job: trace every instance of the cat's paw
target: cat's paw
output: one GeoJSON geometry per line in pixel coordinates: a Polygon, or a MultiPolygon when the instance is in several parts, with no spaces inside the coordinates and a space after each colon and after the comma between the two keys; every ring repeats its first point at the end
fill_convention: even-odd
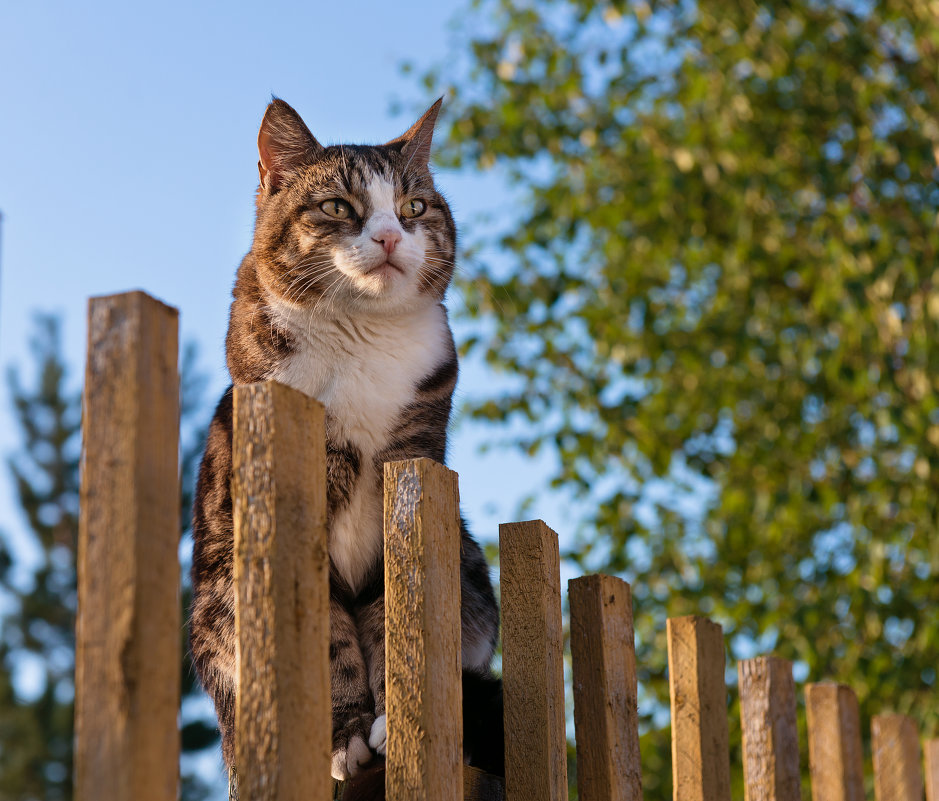
{"type": "Polygon", "coordinates": [[[380,755],[385,755],[386,751],[386,740],[387,736],[386,725],[386,715],[383,714],[376,719],[372,725],[368,743],[371,748],[380,755]]]}
{"type": "Polygon", "coordinates": [[[344,781],[354,776],[366,765],[372,760],[372,752],[362,736],[354,735],[344,747],[340,747],[333,750],[331,761],[331,774],[334,779],[344,781]]]}
{"type": "Polygon", "coordinates": [[[335,779],[343,781],[355,776],[360,770],[372,760],[373,753],[366,742],[375,717],[370,714],[362,714],[343,721],[341,727],[337,727],[333,737],[333,748],[331,760],[331,774],[335,779]]]}

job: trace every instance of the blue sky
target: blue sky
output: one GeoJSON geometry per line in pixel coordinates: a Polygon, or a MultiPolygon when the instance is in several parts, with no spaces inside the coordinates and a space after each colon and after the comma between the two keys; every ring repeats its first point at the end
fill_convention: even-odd
{"type": "MultiPolygon", "coordinates": [[[[224,345],[230,290],[236,267],[250,244],[257,177],[256,130],[272,92],[296,107],[320,141],[384,141],[402,132],[440,92],[427,92],[398,68],[407,59],[422,68],[449,60],[462,41],[453,29],[465,4],[448,0],[391,5],[378,2],[248,4],[244,3],[78,4],[36,0],[5,4],[0,16],[0,210],[4,214],[0,290],[0,366],[26,362],[31,315],[37,310],[55,311],[64,317],[65,350],[76,387],[84,368],[86,298],[140,287],[180,309],[182,339],[196,341],[215,396],[225,387],[224,345]],[[395,100],[405,111],[393,116],[395,100]]],[[[494,539],[498,520],[511,518],[519,500],[537,484],[536,471],[518,457],[502,454],[482,459],[475,451],[483,432],[461,425],[451,445],[451,466],[460,472],[465,511],[482,539],[494,539]]],[[[438,177],[465,232],[474,213],[507,196],[498,174],[473,177],[441,173],[438,177]]],[[[23,529],[5,470],[0,470],[0,528],[17,536],[23,529]]],[[[18,446],[6,383],[0,389],[0,454],[18,446]]],[[[462,396],[484,392],[492,379],[481,366],[466,365],[458,392],[462,396]]]]}

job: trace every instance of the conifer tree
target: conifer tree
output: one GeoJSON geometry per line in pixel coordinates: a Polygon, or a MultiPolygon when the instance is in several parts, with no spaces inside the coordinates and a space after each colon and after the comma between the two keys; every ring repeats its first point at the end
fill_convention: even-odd
{"type": "Polygon", "coordinates": [[[65,799],[71,796],[74,641],[74,621],[76,602],[74,554],[77,546],[80,439],[80,394],[66,385],[66,370],[60,352],[59,323],[53,316],[38,316],[30,348],[35,368],[34,380],[26,387],[19,369],[10,369],[8,376],[16,418],[22,437],[22,447],[8,462],[30,538],[29,549],[36,564],[20,582],[7,584],[12,609],[4,618],[3,646],[7,676],[25,675],[39,694],[23,698],[7,683],[2,714],[14,724],[1,732],[0,790],[10,798],[65,799]]]}
{"type": "MultiPolygon", "coordinates": [[[[9,535],[0,537],[0,591],[3,597],[3,629],[0,638],[0,800],[71,799],[72,775],[74,628],[76,609],[75,560],[78,526],[81,391],[70,385],[61,349],[59,320],[51,315],[39,315],[31,344],[32,374],[26,380],[17,366],[8,375],[17,423],[22,436],[21,449],[8,461],[30,540],[26,547],[11,548],[9,535]]],[[[185,348],[182,361],[181,434],[181,521],[183,537],[188,537],[194,475],[204,436],[202,397],[205,381],[196,368],[195,348],[185,348]]],[[[212,716],[202,716],[193,702],[200,694],[184,642],[181,670],[184,707],[182,743],[183,754],[193,754],[218,743],[212,716]]],[[[208,787],[193,771],[183,771],[182,794],[184,801],[206,798],[208,787]]],[[[183,570],[183,603],[188,607],[188,573],[183,570]]]]}

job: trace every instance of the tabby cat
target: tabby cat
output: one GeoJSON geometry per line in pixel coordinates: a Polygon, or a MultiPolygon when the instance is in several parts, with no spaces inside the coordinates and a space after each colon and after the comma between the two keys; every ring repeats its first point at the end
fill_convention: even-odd
{"type": "MultiPolygon", "coordinates": [[[[291,106],[276,98],[266,109],[258,137],[260,179],[253,246],[240,265],[234,287],[226,346],[228,368],[234,385],[274,379],[314,397],[326,406],[330,601],[330,659],[333,729],[332,775],[339,780],[351,777],[385,749],[383,533],[383,462],[424,456],[444,462],[452,395],[457,381],[457,358],[443,300],[454,267],[456,231],[449,207],[436,188],[427,163],[440,99],[403,135],[381,146],[320,145],[291,106]]],[[[232,387],[228,388],[214,413],[200,470],[194,512],[193,599],[190,642],[197,672],[216,705],[226,763],[233,764],[236,674],[232,561],[232,387]]],[[[463,523],[461,527],[462,655],[463,671],[486,676],[497,638],[498,612],[483,554],[463,523]]]]}

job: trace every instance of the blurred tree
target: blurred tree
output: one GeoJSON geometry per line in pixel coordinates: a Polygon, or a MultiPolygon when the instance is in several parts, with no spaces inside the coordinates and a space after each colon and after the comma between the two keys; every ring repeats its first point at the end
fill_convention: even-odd
{"type": "MultiPolygon", "coordinates": [[[[70,799],[72,780],[74,621],[76,609],[75,557],[78,519],[81,394],[69,387],[61,350],[58,318],[40,315],[31,345],[36,380],[25,387],[18,367],[9,371],[9,383],[23,440],[21,449],[9,463],[29,535],[28,549],[10,547],[6,535],[0,542],[0,588],[3,598],[3,629],[0,638],[0,799],[70,799]]],[[[196,371],[194,347],[184,351],[181,409],[183,438],[181,447],[183,532],[188,531],[194,473],[202,446],[202,427],[195,423],[202,413],[201,401],[204,379],[196,371]]],[[[200,716],[194,674],[186,654],[182,667],[184,712],[182,736],[184,752],[195,753],[218,742],[213,720],[200,716]]],[[[208,788],[190,770],[183,775],[183,799],[204,798],[208,788]]],[[[184,603],[188,606],[187,577],[184,573],[184,603]]]]}
{"type": "Polygon", "coordinates": [[[512,376],[498,398],[471,403],[472,415],[501,427],[528,454],[549,448],[558,458],[551,484],[575,495],[584,518],[569,558],[585,569],[620,573],[633,583],[646,725],[644,779],[650,798],[669,797],[668,749],[660,710],[666,702],[664,616],[703,613],[723,623],[734,658],[770,650],[798,662],[801,676],[844,680],[858,691],[864,716],[887,709],[913,714],[927,736],[939,733],[936,683],[939,593],[939,239],[936,155],[939,151],[939,15],[927,0],[814,2],[599,2],[595,0],[477,0],[460,22],[461,44],[446,67],[422,77],[429,88],[451,83],[450,130],[441,132],[445,165],[465,169],[499,167],[515,190],[512,208],[493,203],[492,230],[474,244],[499,253],[488,265],[472,260],[461,285],[475,332],[463,346],[512,376]]]}
{"type": "Polygon", "coordinates": [[[71,792],[75,587],[74,564],[78,519],[78,469],[80,446],[80,396],[65,387],[65,368],[60,356],[58,324],[54,317],[40,316],[30,345],[35,367],[35,385],[24,388],[18,368],[10,370],[8,377],[16,418],[22,434],[22,449],[8,462],[30,537],[27,565],[18,565],[18,580],[7,582],[10,609],[4,614],[2,643],[5,668],[30,686],[26,699],[15,692],[16,683],[6,686],[0,715],[15,725],[0,730],[3,739],[0,743],[0,797],[14,799],[67,799],[71,792]]]}
{"type": "Polygon", "coordinates": [[[222,775],[220,741],[214,709],[202,690],[191,662],[188,641],[188,613],[191,603],[190,567],[192,538],[191,519],[197,471],[205,444],[210,409],[205,407],[205,393],[207,379],[197,366],[197,349],[192,342],[183,348],[180,369],[181,378],[180,419],[180,452],[182,557],[182,617],[184,624],[182,631],[181,722],[181,750],[182,754],[181,801],[198,801],[209,797],[212,787],[198,765],[192,758],[207,753],[214,755],[218,766],[218,776],[222,775]]]}

